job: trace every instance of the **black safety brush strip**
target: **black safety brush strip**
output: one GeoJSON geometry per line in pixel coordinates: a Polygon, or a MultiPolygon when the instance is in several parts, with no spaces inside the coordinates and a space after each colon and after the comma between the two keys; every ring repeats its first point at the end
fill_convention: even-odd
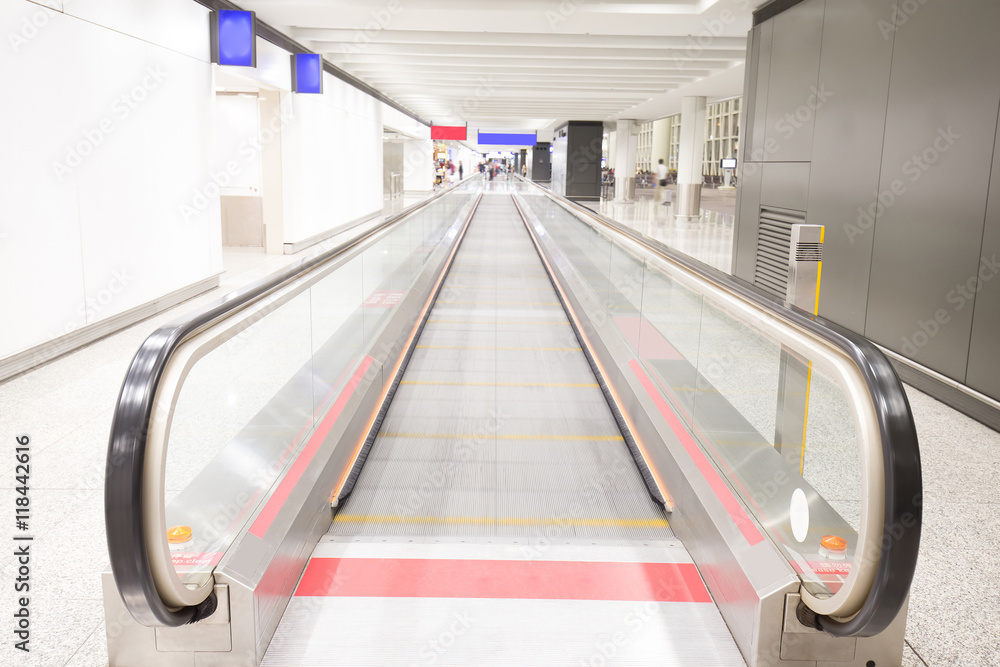
{"type": "MultiPolygon", "coordinates": [[[[666,507],[666,501],[654,478],[646,460],[642,454],[618,404],[586,340],[582,334],[569,306],[563,297],[560,287],[547,262],[542,260],[543,266],[583,352],[597,380],[624,440],[652,498],[660,505],[666,507]]],[[[512,195],[516,207],[539,256],[544,260],[545,256],[524,212],[521,208],[516,197],[512,195]]]]}
{"type": "Polygon", "coordinates": [[[410,342],[398,370],[374,420],[359,454],[345,483],[338,496],[338,508],[349,497],[359,477],[380,430],[387,413],[410,360],[432,311],[434,304],[443,288],[470,224],[484,195],[480,193],[468,217],[456,242],[448,261],[441,274],[441,278],[430,300],[431,307],[427,308],[410,342]]]}

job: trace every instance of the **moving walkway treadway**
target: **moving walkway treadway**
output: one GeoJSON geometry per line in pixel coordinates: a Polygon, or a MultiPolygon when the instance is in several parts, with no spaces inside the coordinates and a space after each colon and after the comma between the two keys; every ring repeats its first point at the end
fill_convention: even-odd
{"type": "Polygon", "coordinates": [[[474,179],[386,221],[383,226],[156,332],[140,349],[124,382],[111,437],[105,498],[112,572],[105,574],[105,612],[121,631],[108,635],[111,665],[899,665],[907,599],[920,533],[920,469],[915,433],[903,390],[884,357],[867,342],[676,254],[528,182],[486,185],[474,179]]]}

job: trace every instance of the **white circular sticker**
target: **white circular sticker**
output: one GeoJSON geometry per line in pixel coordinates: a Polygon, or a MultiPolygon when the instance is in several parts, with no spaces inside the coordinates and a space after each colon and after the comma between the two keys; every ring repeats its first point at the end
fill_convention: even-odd
{"type": "Polygon", "coordinates": [[[807,537],[809,529],[809,507],[807,498],[805,492],[801,489],[796,489],[792,494],[790,506],[790,522],[794,538],[800,543],[804,542],[807,537]]]}

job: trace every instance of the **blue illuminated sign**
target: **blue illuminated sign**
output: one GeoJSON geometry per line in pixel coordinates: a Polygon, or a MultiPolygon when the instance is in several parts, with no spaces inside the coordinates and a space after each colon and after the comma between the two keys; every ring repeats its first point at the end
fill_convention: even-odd
{"type": "Polygon", "coordinates": [[[211,42],[213,62],[223,65],[256,67],[255,12],[227,10],[220,10],[211,14],[211,42]]]}
{"type": "Polygon", "coordinates": [[[537,142],[537,133],[523,134],[491,133],[480,132],[478,134],[478,144],[483,145],[524,146],[535,146],[537,142]]]}
{"type": "Polygon", "coordinates": [[[323,76],[323,68],[320,54],[292,54],[292,90],[297,93],[321,94],[323,90],[322,82],[323,76]]]}

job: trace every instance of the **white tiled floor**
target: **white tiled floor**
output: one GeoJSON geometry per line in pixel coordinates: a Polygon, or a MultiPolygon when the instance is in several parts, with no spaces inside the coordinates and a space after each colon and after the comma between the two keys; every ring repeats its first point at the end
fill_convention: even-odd
{"type": "MultiPolygon", "coordinates": [[[[0,430],[7,458],[0,465],[0,507],[14,508],[13,437],[26,433],[32,437],[31,532],[34,536],[31,603],[32,653],[15,651],[9,629],[5,629],[0,646],[0,665],[101,666],[108,664],[99,575],[107,564],[103,519],[104,460],[113,407],[129,361],[144,338],[158,326],[219,296],[221,292],[247,283],[300,258],[268,256],[244,250],[227,251],[224,287],[0,385],[0,430]]],[[[908,389],[924,454],[925,520],[920,562],[911,597],[904,666],[1000,666],[999,642],[1000,594],[996,589],[992,547],[1000,543],[999,500],[995,490],[1000,471],[1000,435],[915,390],[908,389]]],[[[717,233],[671,227],[669,217],[662,220],[663,240],[724,269],[727,265],[725,228],[732,229],[732,218],[725,219],[724,201],[709,202],[721,217],[717,233]]],[[[10,586],[16,565],[9,554],[0,563],[0,618],[11,619],[16,598],[10,586]]],[[[604,209],[627,222],[656,224],[657,216],[639,210],[656,204],[639,202],[631,207],[604,209]]],[[[7,530],[0,530],[0,538],[9,540],[15,531],[10,517],[7,530]]]]}
{"type": "MultiPolygon", "coordinates": [[[[674,215],[674,205],[670,203],[665,204],[654,201],[654,191],[639,189],[635,201],[623,203],[605,200],[587,205],[605,216],[627,225],[644,234],[716,268],[727,272],[731,270],[731,259],[736,195],[734,191],[704,190],[702,198],[702,219],[696,222],[678,221],[674,215]]],[[[670,200],[676,201],[675,186],[669,186],[670,200]]]]}

